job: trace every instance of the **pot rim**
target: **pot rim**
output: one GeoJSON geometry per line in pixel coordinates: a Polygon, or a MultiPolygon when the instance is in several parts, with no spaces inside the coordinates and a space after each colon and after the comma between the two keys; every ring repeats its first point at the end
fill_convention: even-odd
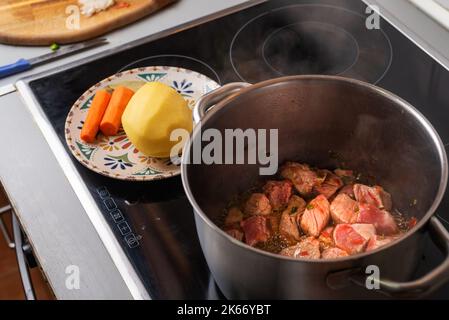
{"type": "MultiPolygon", "coordinates": [[[[318,263],[341,262],[354,260],[363,258],[370,256],[394,246],[400,242],[404,241],[423,228],[428,221],[434,214],[442,200],[447,186],[448,176],[448,162],[445,148],[439,135],[428,119],[418,110],[408,102],[391,92],[375,85],[354,79],[337,76],[317,75],[298,75],[277,78],[268,80],[254,84],[242,89],[237,93],[221,101],[214,106],[214,111],[218,111],[225,107],[228,103],[244,94],[266,87],[288,82],[302,80],[319,80],[343,82],[363,87],[386,98],[391,100],[410,114],[425,128],[428,134],[432,139],[437,149],[441,165],[441,175],[437,194],[432,204],[423,217],[414,228],[402,236],[388,244],[377,249],[371,251],[334,259],[314,259],[294,258],[268,252],[248,245],[230,236],[215,224],[202,210],[196,201],[191,191],[187,175],[188,165],[186,160],[190,155],[193,138],[198,134],[199,128],[197,125],[193,130],[191,138],[185,146],[182,158],[181,173],[182,183],[186,194],[196,214],[210,227],[228,240],[241,248],[266,257],[300,263],[318,263]]],[[[205,123],[217,112],[209,112],[201,121],[205,123]]]]}

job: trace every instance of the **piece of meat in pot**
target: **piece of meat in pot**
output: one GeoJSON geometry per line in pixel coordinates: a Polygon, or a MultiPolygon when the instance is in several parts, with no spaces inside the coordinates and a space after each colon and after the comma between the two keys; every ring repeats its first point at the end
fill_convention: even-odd
{"type": "Polygon", "coordinates": [[[282,209],[287,205],[292,193],[292,183],[286,179],[282,181],[269,181],[263,186],[263,191],[268,198],[273,209],[276,210],[282,209]]]}
{"type": "Polygon", "coordinates": [[[322,230],[325,228],[329,221],[330,217],[330,205],[326,197],[322,195],[319,195],[311,201],[306,207],[301,219],[300,225],[303,231],[308,235],[318,237],[322,230]]]}
{"type": "Polygon", "coordinates": [[[375,227],[371,224],[339,224],[334,227],[333,237],[335,246],[345,251],[350,254],[355,254],[363,252],[370,238],[375,235],[375,227]]]}
{"type": "Polygon", "coordinates": [[[283,249],[280,253],[282,255],[291,257],[295,258],[314,259],[320,259],[320,254],[319,241],[313,237],[308,237],[303,239],[295,245],[283,249]]]}
{"type": "Polygon", "coordinates": [[[290,214],[295,215],[300,218],[302,215],[305,209],[307,204],[305,200],[302,198],[296,195],[292,195],[288,203],[288,205],[285,211],[288,211],[290,214]]]}
{"type": "Polygon", "coordinates": [[[332,247],[334,246],[333,237],[333,231],[334,227],[332,226],[328,226],[321,232],[319,237],[318,238],[318,239],[320,243],[320,248],[323,250],[327,248],[332,247]]]}
{"type": "Polygon", "coordinates": [[[300,197],[294,194],[289,200],[287,208],[282,212],[279,225],[279,234],[285,238],[289,243],[295,243],[300,240],[300,233],[298,228],[298,224],[306,206],[306,202],[300,197]]]}
{"type": "Polygon", "coordinates": [[[315,171],[311,169],[308,165],[291,162],[287,162],[281,169],[281,176],[286,179],[292,182],[296,189],[301,195],[306,196],[312,193],[314,187],[322,183],[324,179],[319,177],[315,171]]]}
{"type": "Polygon", "coordinates": [[[375,186],[371,187],[366,185],[360,184],[354,184],[354,194],[356,200],[362,203],[366,203],[374,205],[379,208],[387,210],[391,210],[392,206],[392,202],[391,195],[387,192],[380,186],[375,186]]]}
{"type": "Polygon", "coordinates": [[[344,223],[349,224],[357,222],[357,215],[359,210],[358,203],[354,200],[350,198],[347,194],[339,194],[332,202],[330,206],[330,213],[334,223],[339,224],[344,223]]]}
{"type": "Polygon", "coordinates": [[[319,185],[315,186],[313,189],[315,193],[324,195],[327,199],[331,198],[343,185],[342,181],[339,177],[328,170],[319,170],[318,173],[319,176],[325,176],[325,178],[323,182],[319,185]]]}
{"type": "Polygon", "coordinates": [[[321,253],[321,258],[326,259],[334,259],[349,256],[349,255],[346,251],[336,247],[330,247],[326,249],[321,253]]]}
{"type": "Polygon", "coordinates": [[[289,243],[294,243],[298,241],[299,241],[300,237],[298,226],[296,222],[296,217],[295,215],[291,216],[288,212],[284,211],[281,215],[279,226],[279,234],[285,238],[289,243]]]}
{"type": "Polygon", "coordinates": [[[350,185],[346,185],[339,190],[338,193],[339,194],[344,194],[348,195],[351,199],[355,199],[354,190],[354,185],[352,184],[348,184],[350,185]]]}
{"type": "Polygon", "coordinates": [[[225,219],[224,225],[227,227],[229,227],[235,225],[239,225],[240,223],[243,219],[243,214],[239,208],[237,207],[231,207],[228,211],[227,215],[225,219]]]}
{"type": "Polygon", "coordinates": [[[358,204],[359,210],[357,217],[357,223],[373,224],[376,229],[376,233],[380,235],[392,235],[398,233],[399,229],[392,215],[388,211],[380,209],[374,205],[366,203],[362,203],[358,204]]]}
{"type": "Polygon", "coordinates": [[[243,232],[237,229],[231,229],[224,231],[232,237],[240,241],[242,241],[244,236],[243,232]]]}
{"type": "Polygon", "coordinates": [[[371,251],[386,245],[391,242],[399,238],[399,236],[384,236],[374,235],[369,241],[366,248],[366,251],[371,251]]]}
{"type": "Polygon", "coordinates": [[[241,227],[244,233],[246,243],[251,246],[254,246],[259,243],[267,241],[270,236],[270,231],[267,225],[267,220],[265,216],[254,216],[249,218],[242,221],[241,223],[241,227]]]}
{"type": "Polygon", "coordinates": [[[249,215],[267,215],[271,214],[272,210],[272,208],[269,200],[264,194],[260,193],[252,193],[246,202],[244,209],[244,212],[249,215]]]}
{"type": "Polygon", "coordinates": [[[354,229],[355,230],[366,239],[369,240],[374,234],[375,236],[375,227],[372,225],[370,224],[359,223],[355,224],[351,224],[354,229]]]}

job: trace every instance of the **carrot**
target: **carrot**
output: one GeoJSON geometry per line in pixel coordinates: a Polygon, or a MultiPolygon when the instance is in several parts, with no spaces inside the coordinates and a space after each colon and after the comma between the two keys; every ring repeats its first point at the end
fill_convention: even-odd
{"type": "Polygon", "coordinates": [[[107,136],[116,135],[121,125],[121,118],[129,101],[134,94],[132,90],[123,86],[120,86],[115,89],[113,93],[110,101],[100,125],[100,130],[107,136]]]}
{"type": "Polygon", "coordinates": [[[94,141],[99,129],[100,124],[102,119],[111,97],[111,95],[108,91],[104,90],[98,90],[95,95],[81,131],[80,138],[84,141],[90,143],[94,141]]]}

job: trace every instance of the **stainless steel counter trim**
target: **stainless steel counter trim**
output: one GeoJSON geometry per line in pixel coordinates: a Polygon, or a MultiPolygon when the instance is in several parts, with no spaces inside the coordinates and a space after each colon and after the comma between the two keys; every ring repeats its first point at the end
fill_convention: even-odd
{"type": "MultiPolygon", "coordinates": [[[[437,62],[442,66],[449,71],[449,61],[444,61],[446,62],[441,61],[435,54],[436,53],[431,52],[429,48],[427,48],[424,46],[411,36],[405,31],[400,28],[393,20],[382,13],[382,9],[380,5],[376,2],[372,2],[372,0],[362,0],[366,5],[371,6],[371,5],[378,6],[380,10],[379,14],[383,18],[397,30],[412,42],[424,52],[437,62]]],[[[421,38],[420,40],[424,42],[421,38]]],[[[429,43],[428,46],[430,46],[429,43]]]]}
{"type": "Polygon", "coordinates": [[[86,212],[90,220],[111,257],[134,299],[151,299],[139,277],[135,271],[122,248],[121,248],[107,222],[103,216],[77,171],[70,157],[59,140],[56,133],[51,126],[48,120],[40,107],[28,85],[24,81],[19,81],[16,86],[27,107],[43,134],[53,153],[86,212]]]}
{"type": "Polygon", "coordinates": [[[0,117],[1,121],[0,130],[7,138],[16,128],[18,122],[24,135],[19,135],[12,146],[8,145],[9,139],[3,139],[1,147],[9,150],[0,157],[0,181],[8,198],[33,249],[34,255],[56,298],[61,299],[133,299],[129,290],[73,189],[31,114],[23,102],[18,91],[1,98],[0,117]],[[73,265],[80,269],[80,288],[76,290],[66,287],[67,267],[73,265]],[[30,163],[30,151],[34,160],[30,163]],[[14,121],[7,121],[10,117],[14,121]],[[49,194],[54,196],[47,198],[49,194]]]}
{"type": "Polygon", "coordinates": [[[241,10],[260,3],[268,1],[266,0],[254,0],[207,16],[182,25],[130,43],[92,56],[87,59],[79,60],[61,67],[57,68],[29,77],[20,80],[16,83],[16,87],[29,110],[50,147],[63,171],[72,187],[110,255],[134,299],[151,299],[143,284],[116,239],[110,228],[77,171],[69,156],[65,151],[63,146],[42,110],[29,85],[31,81],[86,63],[117,52],[123,51],[138,45],[170,35],[195,26],[241,10]]]}
{"type": "Polygon", "coordinates": [[[12,84],[8,84],[10,85],[7,85],[0,87],[0,97],[11,93],[16,91],[16,87],[12,84]]]}

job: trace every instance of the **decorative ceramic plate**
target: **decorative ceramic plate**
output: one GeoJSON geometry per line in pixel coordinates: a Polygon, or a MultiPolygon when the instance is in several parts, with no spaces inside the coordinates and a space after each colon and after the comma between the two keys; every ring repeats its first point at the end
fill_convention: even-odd
{"type": "Polygon", "coordinates": [[[65,135],[67,144],[72,153],[79,162],[88,168],[98,173],[115,179],[139,181],[146,181],[167,178],[180,174],[180,166],[174,164],[168,159],[155,158],[146,156],[136,149],[122,130],[115,136],[106,137],[100,131],[95,142],[91,144],[80,140],[80,133],[91,103],[96,91],[103,88],[114,88],[120,85],[136,90],[147,82],[157,81],[169,85],[179,92],[187,100],[189,108],[193,108],[195,101],[205,94],[219,87],[218,83],[203,75],[186,69],[171,67],[152,66],[152,67],[139,68],[126,71],[116,74],[98,83],[87,90],[72,106],[65,123],[65,135]]]}

